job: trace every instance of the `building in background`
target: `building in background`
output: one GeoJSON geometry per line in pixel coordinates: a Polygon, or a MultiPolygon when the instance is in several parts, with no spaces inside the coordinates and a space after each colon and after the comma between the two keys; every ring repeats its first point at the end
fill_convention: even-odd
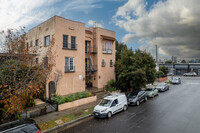
{"type": "Polygon", "coordinates": [[[183,75],[184,73],[191,72],[196,72],[198,76],[199,74],[200,76],[200,63],[174,63],[172,64],[159,64],[159,66],[163,66],[163,65],[167,67],[168,67],[170,73],[172,73],[172,69],[173,70],[173,74],[176,75],[183,75]]]}
{"type": "Polygon", "coordinates": [[[64,17],[55,16],[37,26],[33,28],[27,33],[28,37],[28,44],[31,51],[39,54],[34,59],[34,63],[44,63],[44,65],[48,66],[49,60],[48,53],[51,52],[54,58],[55,65],[52,70],[50,77],[46,85],[46,94],[48,98],[55,93],[59,95],[65,95],[73,93],[78,92],[84,91],[87,86],[101,88],[103,88],[110,79],[115,79],[114,65],[115,61],[115,32],[105,29],[97,27],[86,28],[84,23],[74,21],[63,18],[64,17]],[[52,43],[50,42],[55,42],[51,48],[52,43]]]}

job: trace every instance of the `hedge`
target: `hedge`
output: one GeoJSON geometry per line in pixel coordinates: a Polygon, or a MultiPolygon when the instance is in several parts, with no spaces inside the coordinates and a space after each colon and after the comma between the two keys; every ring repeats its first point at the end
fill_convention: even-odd
{"type": "Polygon", "coordinates": [[[74,101],[80,99],[92,96],[92,94],[90,92],[84,91],[83,92],[79,92],[72,94],[64,96],[57,96],[53,97],[52,101],[53,99],[53,101],[58,103],[58,105],[65,103],[74,101]]]}

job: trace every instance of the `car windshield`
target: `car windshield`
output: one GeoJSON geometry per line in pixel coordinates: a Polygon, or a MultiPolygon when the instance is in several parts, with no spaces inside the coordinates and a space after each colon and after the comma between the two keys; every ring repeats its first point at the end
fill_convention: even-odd
{"type": "Polygon", "coordinates": [[[173,80],[178,80],[178,78],[173,78],[173,80]]]}
{"type": "Polygon", "coordinates": [[[132,92],[128,94],[128,97],[131,98],[135,98],[137,96],[138,92],[132,92]]]}
{"type": "Polygon", "coordinates": [[[110,105],[112,101],[110,100],[105,99],[101,100],[102,101],[98,104],[101,106],[107,107],[110,106],[110,105]]]}
{"type": "Polygon", "coordinates": [[[153,88],[147,88],[146,91],[153,91],[153,88]]]}
{"type": "Polygon", "coordinates": [[[156,86],[165,86],[165,83],[160,83],[156,86]]]}

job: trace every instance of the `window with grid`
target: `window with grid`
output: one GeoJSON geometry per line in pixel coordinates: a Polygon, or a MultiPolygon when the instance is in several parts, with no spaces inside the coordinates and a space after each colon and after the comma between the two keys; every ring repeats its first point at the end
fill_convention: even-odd
{"type": "Polygon", "coordinates": [[[35,43],[36,46],[38,46],[39,40],[38,38],[35,43]]]}
{"type": "Polygon", "coordinates": [[[103,41],[103,52],[106,52],[106,41],[103,41]]]}
{"type": "Polygon", "coordinates": [[[44,57],[44,66],[47,67],[48,67],[48,57],[44,57]]]}
{"type": "Polygon", "coordinates": [[[76,49],[76,37],[75,36],[71,36],[71,49],[76,49]]]}
{"type": "Polygon", "coordinates": [[[108,42],[108,53],[112,53],[112,43],[110,42],[108,42]]]}
{"type": "Polygon", "coordinates": [[[113,62],[114,61],[110,60],[110,67],[114,66],[113,65],[113,62]]]}
{"type": "Polygon", "coordinates": [[[105,67],[106,63],[103,58],[102,60],[102,67],[105,67]]]}
{"type": "Polygon", "coordinates": [[[32,47],[32,41],[30,41],[30,47],[32,47]]]}
{"type": "Polygon", "coordinates": [[[36,58],[36,64],[38,64],[38,58],[36,58]]]}
{"type": "Polygon", "coordinates": [[[48,35],[49,36],[45,36],[44,39],[44,44],[45,46],[49,46],[50,44],[50,36],[48,35]]]}
{"type": "Polygon", "coordinates": [[[63,35],[63,48],[68,48],[68,35],[63,35]]]}
{"type": "Polygon", "coordinates": [[[76,70],[73,68],[75,68],[74,63],[74,58],[70,57],[65,57],[65,72],[69,72],[73,71],[72,72],[76,70]]]}

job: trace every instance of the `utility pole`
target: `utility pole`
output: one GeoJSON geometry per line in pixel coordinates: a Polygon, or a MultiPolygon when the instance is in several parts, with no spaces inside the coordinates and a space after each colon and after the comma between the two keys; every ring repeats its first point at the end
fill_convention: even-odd
{"type": "Polygon", "coordinates": [[[156,44],[156,71],[159,71],[159,67],[158,58],[158,46],[156,44]]]}

